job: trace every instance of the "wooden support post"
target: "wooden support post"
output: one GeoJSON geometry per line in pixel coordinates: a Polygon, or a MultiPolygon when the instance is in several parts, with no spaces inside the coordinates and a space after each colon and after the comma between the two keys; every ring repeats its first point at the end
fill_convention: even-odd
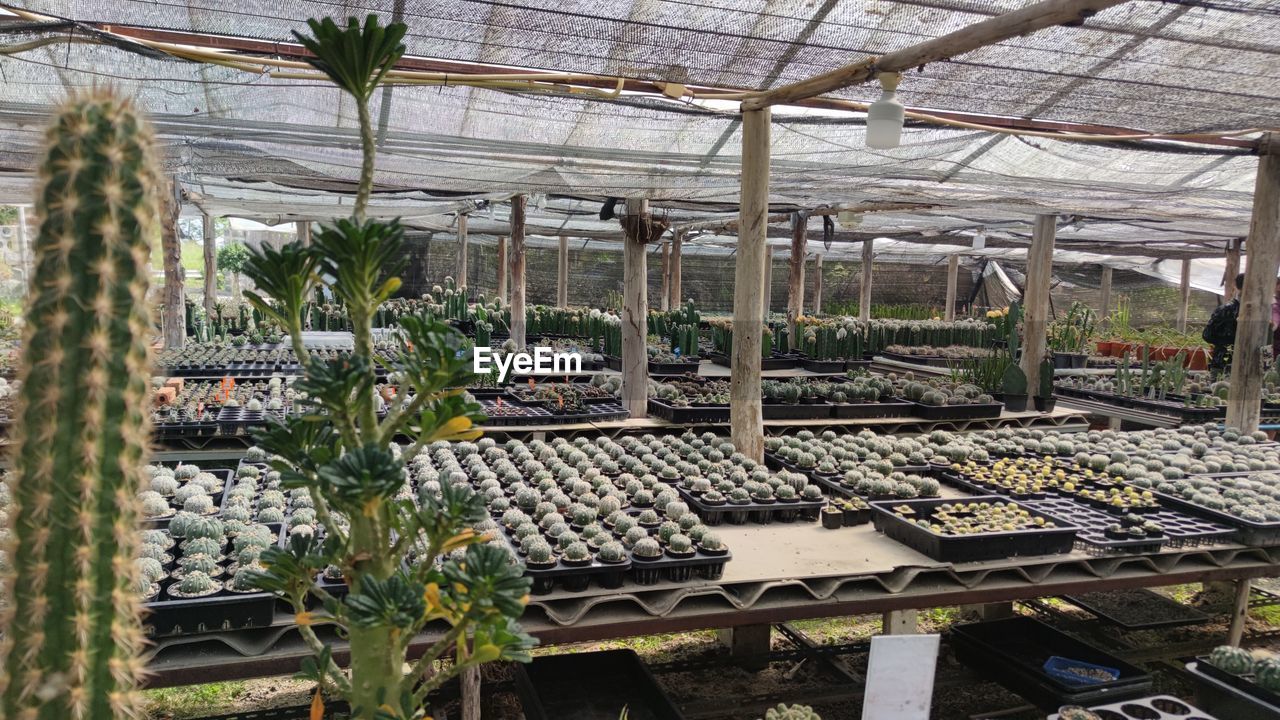
{"type": "Polygon", "coordinates": [[[1187,325],[1190,299],[1190,281],[1191,259],[1183,259],[1181,263],[1180,288],[1179,303],[1177,314],[1176,327],[1179,333],[1185,333],[1187,325]]]}
{"type": "Polygon", "coordinates": [[[161,226],[162,250],[164,277],[164,310],[162,320],[162,330],[165,349],[182,348],[185,342],[185,293],[184,289],[185,273],[181,261],[181,248],[177,224],[180,211],[180,189],[175,181],[169,180],[165,187],[162,209],[161,226]]]}
{"type": "Polygon", "coordinates": [[[568,308],[569,249],[567,236],[560,236],[558,244],[557,289],[557,307],[562,308],[568,308]]]}
{"type": "Polygon", "coordinates": [[[905,635],[918,633],[918,611],[914,609],[904,609],[884,612],[882,618],[882,635],[905,635]]]}
{"type": "Polygon", "coordinates": [[[215,308],[217,297],[216,241],[214,219],[206,213],[202,215],[203,272],[204,276],[203,299],[203,305],[207,323],[211,323],[215,315],[215,308]]]}
{"type": "Polygon", "coordinates": [[[762,319],[767,324],[769,319],[771,308],[773,256],[773,251],[766,243],[764,265],[762,272],[763,293],[762,304],[762,319]]]}
{"type": "Polygon", "coordinates": [[[747,625],[721,629],[717,631],[718,640],[729,649],[731,659],[740,667],[747,670],[756,671],[765,669],[768,664],[768,656],[771,650],[771,624],[747,625]]]}
{"type": "Polygon", "coordinates": [[[1241,256],[1241,239],[1237,238],[1229,241],[1228,243],[1223,281],[1224,287],[1222,298],[1223,304],[1228,303],[1235,298],[1237,292],[1234,281],[1239,272],[1241,256]]]}
{"type": "Polygon", "coordinates": [[[761,384],[762,332],[761,312],[763,289],[763,273],[766,257],[771,111],[767,109],[742,113],[741,191],[738,242],[735,267],[734,306],[730,401],[731,439],[738,450],[755,462],[763,462],[763,430],[761,384]]]}
{"type": "Polygon", "coordinates": [[[458,288],[462,291],[464,296],[469,285],[468,244],[468,215],[460,214],[457,219],[457,239],[458,243],[456,259],[455,280],[458,288]]]}
{"type": "Polygon", "coordinates": [[[665,312],[669,311],[672,307],[670,296],[670,244],[666,241],[661,242],[661,278],[660,307],[661,311],[665,312]]]}
{"type": "Polygon", "coordinates": [[[1248,605],[1251,583],[1250,579],[1242,579],[1235,582],[1233,602],[1231,612],[1227,644],[1236,647],[1240,645],[1247,621],[1248,605]]]}
{"type": "Polygon", "coordinates": [[[312,242],[311,223],[308,221],[296,221],[295,226],[296,240],[306,247],[310,246],[312,242]]]}
{"type": "Polygon", "coordinates": [[[685,232],[678,231],[673,233],[670,262],[671,266],[670,295],[669,305],[673,308],[679,307],[683,303],[682,290],[682,246],[685,232]]]}
{"type": "Polygon", "coordinates": [[[949,322],[954,321],[956,312],[957,288],[958,284],[959,258],[959,254],[951,254],[948,259],[948,263],[946,293],[946,299],[944,319],[949,322]]]}
{"type": "Polygon", "coordinates": [[[850,65],[832,70],[817,76],[775,88],[741,103],[744,113],[779,104],[787,104],[865,82],[880,72],[903,72],[935,62],[946,60],[967,52],[1008,39],[1026,35],[1044,28],[1083,22],[1088,17],[1106,8],[1121,4],[1126,0],[1045,0],[1007,13],[1001,14],[961,28],[950,33],[850,65]]]}
{"type": "Polygon", "coordinates": [[[524,242],[525,238],[525,215],[527,203],[527,195],[520,194],[511,197],[511,214],[510,218],[511,236],[509,260],[511,291],[511,308],[510,337],[515,343],[517,348],[524,348],[526,341],[526,301],[525,252],[524,242]]]}
{"type": "MultiPolygon", "coordinates": [[[[624,240],[624,248],[622,328],[622,403],[632,418],[647,418],[648,369],[647,340],[647,247],[644,235],[627,230],[624,240]]],[[[626,202],[627,217],[648,217],[648,200],[629,198],[626,202]]],[[[631,229],[638,230],[639,225],[629,225],[631,229]]]]}
{"type": "Polygon", "coordinates": [[[1231,372],[1226,425],[1247,433],[1257,430],[1260,418],[1263,371],[1262,365],[1263,347],[1271,343],[1270,313],[1280,256],[1280,134],[1266,133],[1259,142],[1259,156],[1251,223],[1246,245],[1248,258],[1238,317],[1231,372]]]}
{"type": "Polygon", "coordinates": [[[497,249],[497,279],[496,296],[504,302],[508,302],[508,286],[507,277],[508,273],[507,260],[507,240],[506,236],[500,236],[498,240],[497,249]]]}
{"type": "Polygon", "coordinates": [[[1047,329],[1049,318],[1049,294],[1057,216],[1053,214],[1042,214],[1035,217],[1032,241],[1027,253],[1026,286],[1024,296],[1024,333],[1020,365],[1026,376],[1028,393],[1032,394],[1039,385],[1040,365],[1044,358],[1047,344],[1047,329]]]}
{"type": "Polygon", "coordinates": [[[788,329],[792,347],[796,347],[796,319],[803,315],[804,298],[805,266],[807,243],[808,215],[795,211],[791,216],[791,240],[789,260],[787,310],[788,329]]]}
{"type": "Polygon", "coordinates": [[[28,233],[26,207],[19,205],[17,209],[18,216],[17,235],[19,254],[19,260],[22,278],[22,286],[24,293],[30,282],[31,267],[30,258],[30,247],[28,233]]]}
{"type": "Polygon", "coordinates": [[[814,260],[813,295],[812,307],[814,315],[822,314],[823,286],[823,254],[817,253],[814,260]]]}
{"type": "Polygon", "coordinates": [[[863,241],[862,254],[861,281],[859,307],[859,319],[863,322],[868,322],[870,318],[872,291],[872,274],[874,253],[873,240],[869,239],[863,241]]]}
{"type": "Polygon", "coordinates": [[[1111,295],[1113,272],[1113,268],[1109,266],[1103,266],[1101,273],[1100,298],[1099,319],[1103,327],[1109,327],[1109,316],[1111,309],[1111,295]]]}
{"type": "Polygon", "coordinates": [[[460,674],[461,694],[461,720],[481,720],[482,715],[481,710],[481,667],[473,665],[464,669],[460,674]]]}

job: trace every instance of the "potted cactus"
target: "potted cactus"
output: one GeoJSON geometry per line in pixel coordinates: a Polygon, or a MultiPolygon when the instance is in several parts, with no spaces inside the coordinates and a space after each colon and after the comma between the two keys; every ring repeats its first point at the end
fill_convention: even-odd
{"type": "Polygon", "coordinates": [[[1040,364],[1038,387],[1034,397],[1034,408],[1040,412],[1051,412],[1057,403],[1054,397],[1054,376],[1055,365],[1052,360],[1045,359],[1040,364]]]}
{"type": "Polygon", "coordinates": [[[844,524],[844,513],[842,508],[834,504],[828,504],[822,508],[821,515],[822,526],[827,529],[840,529],[844,524]]]}

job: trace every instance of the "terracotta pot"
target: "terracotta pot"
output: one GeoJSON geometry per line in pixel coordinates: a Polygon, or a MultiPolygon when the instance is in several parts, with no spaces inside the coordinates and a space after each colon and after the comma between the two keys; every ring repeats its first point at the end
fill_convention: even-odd
{"type": "Polygon", "coordinates": [[[1099,341],[1096,343],[1097,355],[1104,357],[1111,356],[1113,341],[1099,341]]]}
{"type": "Polygon", "coordinates": [[[1188,352],[1186,367],[1191,370],[1207,370],[1209,355],[1203,348],[1197,348],[1188,352]]]}

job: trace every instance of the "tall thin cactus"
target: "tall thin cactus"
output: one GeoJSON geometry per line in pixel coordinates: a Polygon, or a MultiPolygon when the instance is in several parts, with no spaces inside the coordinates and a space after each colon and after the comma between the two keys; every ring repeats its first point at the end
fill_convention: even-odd
{"type": "Polygon", "coordinates": [[[35,206],[40,219],[19,374],[22,383],[17,412],[10,518],[6,546],[12,568],[4,581],[5,601],[0,623],[0,716],[12,720],[100,719],[138,716],[136,685],[142,671],[140,613],[136,592],[133,556],[139,514],[136,505],[148,436],[149,336],[152,330],[146,300],[149,276],[149,239],[156,231],[156,183],[150,130],[128,101],[100,91],[71,98],[59,109],[47,134],[35,206]]]}

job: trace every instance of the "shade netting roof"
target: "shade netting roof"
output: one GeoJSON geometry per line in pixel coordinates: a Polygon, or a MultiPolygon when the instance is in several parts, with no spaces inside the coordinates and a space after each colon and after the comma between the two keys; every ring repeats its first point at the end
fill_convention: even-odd
{"type": "MultiPolygon", "coordinates": [[[[379,14],[390,19],[401,4],[410,54],[441,59],[751,89],[769,88],[932,37],[1027,4],[1010,0],[693,2],[664,0],[490,2],[182,0],[0,0],[58,18],[284,42],[309,16],[379,14]]],[[[776,209],[843,203],[915,203],[931,207],[867,217],[867,226],[837,241],[882,236],[925,242],[979,232],[1025,239],[1034,212],[1057,212],[1080,220],[1071,230],[1083,249],[1122,254],[1136,247],[1217,253],[1227,240],[1247,234],[1256,158],[1238,148],[1075,143],[932,126],[908,126],[900,149],[866,149],[862,116],[774,108],[770,197],[776,209]]],[[[451,212],[521,191],[565,199],[644,195],[677,223],[733,216],[739,193],[740,121],[723,109],[627,94],[614,101],[457,87],[399,87],[381,89],[372,104],[380,137],[378,213],[403,216],[426,230],[449,225],[451,212]]],[[[166,148],[169,168],[208,212],[274,220],[331,218],[345,202],[360,165],[353,105],[334,88],[319,82],[288,80],[158,56],[126,42],[106,45],[54,42],[0,58],[0,194],[0,201],[25,201],[43,118],[67,90],[111,82],[149,110],[166,148]]],[[[1151,131],[1192,132],[1280,126],[1280,10],[1267,0],[1133,1],[1091,17],[1084,27],[1054,28],[934,64],[905,76],[898,94],[915,107],[1126,126],[1151,131]]],[[[567,215],[550,202],[531,213],[532,233],[617,237],[617,225],[589,219],[598,205],[567,215]]],[[[0,18],[0,44],[89,35],[88,27],[40,26],[0,18]]],[[[873,101],[879,88],[868,84],[838,92],[844,98],[873,101]]],[[[472,232],[501,232],[501,211],[492,228],[473,221],[472,232]]]]}

